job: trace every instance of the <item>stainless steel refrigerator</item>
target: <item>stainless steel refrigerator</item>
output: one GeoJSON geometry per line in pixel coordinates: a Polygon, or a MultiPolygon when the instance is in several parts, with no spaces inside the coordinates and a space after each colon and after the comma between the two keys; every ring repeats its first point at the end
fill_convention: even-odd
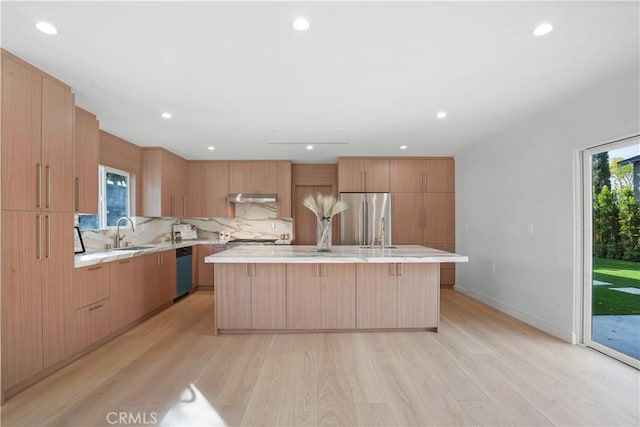
{"type": "Polygon", "coordinates": [[[368,246],[384,244],[386,246],[392,245],[391,236],[391,193],[340,193],[340,199],[347,203],[348,208],[340,214],[340,243],[343,245],[353,245],[368,246]]]}

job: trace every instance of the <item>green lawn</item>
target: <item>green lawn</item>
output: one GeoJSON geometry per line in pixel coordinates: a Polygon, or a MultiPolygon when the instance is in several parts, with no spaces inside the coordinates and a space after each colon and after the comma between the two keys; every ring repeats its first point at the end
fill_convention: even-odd
{"type": "Polygon", "coordinates": [[[593,279],[611,283],[611,286],[593,286],[592,301],[593,299],[593,315],[608,314],[640,314],[640,295],[636,295],[612,290],[608,288],[623,287],[629,287],[640,288],[640,263],[606,259],[594,258],[593,265],[593,279]]]}

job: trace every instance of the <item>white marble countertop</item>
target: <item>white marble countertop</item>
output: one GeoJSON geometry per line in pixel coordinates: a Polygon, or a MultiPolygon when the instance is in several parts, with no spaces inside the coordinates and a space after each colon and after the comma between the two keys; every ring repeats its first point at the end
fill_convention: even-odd
{"type": "Polygon", "coordinates": [[[333,246],[332,252],[318,252],[316,246],[264,246],[242,245],[205,257],[205,263],[432,263],[455,262],[468,262],[468,257],[418,245],[398,245],[391,248],[363,248],[359,246],[333,246]]]}
{"type": "Polygon", "coordinates": [[[124,248],[90,252],[75,255],[74,264],[76,268],[83,267],[105,263],[133,257],[185,247],[193,246],[201,244],[218,244],[223,245],[227,242],[219,240],[184,240],[180,242],[167,242],[156,244],[151,243],[137,245],[145,248],[143,249],[130,249],[124,248]]]}

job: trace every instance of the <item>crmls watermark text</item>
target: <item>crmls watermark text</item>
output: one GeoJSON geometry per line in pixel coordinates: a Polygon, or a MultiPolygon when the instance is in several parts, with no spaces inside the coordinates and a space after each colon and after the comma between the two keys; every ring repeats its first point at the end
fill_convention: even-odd
{"type": "Polygon", "coordinates": [[[111,425],[129,425],[134,424],[141,425],[150,425],[158,423],[157,412],[119,412],[113,411],[106,414],[106,419],[107,423],[111,425]]]}

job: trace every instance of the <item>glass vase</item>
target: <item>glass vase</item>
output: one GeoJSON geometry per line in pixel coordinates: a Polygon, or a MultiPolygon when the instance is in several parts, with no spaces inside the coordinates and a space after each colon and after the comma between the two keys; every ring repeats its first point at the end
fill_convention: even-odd
{"type": "Polygon", "coordinates": [[[332,249],[332,218],[323,217],[317,219],[317,250],[320,252],[330,252],[332,249]]]}

